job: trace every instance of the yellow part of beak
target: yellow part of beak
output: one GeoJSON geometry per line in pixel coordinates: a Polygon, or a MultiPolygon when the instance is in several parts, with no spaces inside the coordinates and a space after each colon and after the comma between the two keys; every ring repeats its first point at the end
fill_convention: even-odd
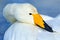
{"type": "Polygon", "coordinates": [[[40,14],[32,14],[34,21],[35,24],[40,26],[41,28],[45,28],[44,25],[44,23],[42,17],[41,18],[40,14]]]}

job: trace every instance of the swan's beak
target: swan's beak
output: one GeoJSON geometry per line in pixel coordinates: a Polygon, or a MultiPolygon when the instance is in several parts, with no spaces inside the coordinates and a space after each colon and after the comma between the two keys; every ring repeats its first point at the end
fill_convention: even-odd
{"type": "Polygon", "coordinates": [[[44,23],[42,17],[38,14],[32,14],[34,19],[34,23],[37,25],[38,25],[42,28],[46,28],[44,27],[44,23]]]}
{"type": "Polygon", "coordinates": [[[35,25],[37,25],[37,26],[50,32],[53,32],[52,28],[46,23],[40,15],[41,14],[32,14],[34,21],[35,25]]]}

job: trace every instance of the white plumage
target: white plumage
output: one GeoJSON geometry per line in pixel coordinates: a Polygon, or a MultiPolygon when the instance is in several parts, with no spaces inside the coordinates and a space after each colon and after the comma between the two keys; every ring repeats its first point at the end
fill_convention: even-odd
{"type": "MultiPolygon", "coordinates": [[[[4,40],[59,40],[60,38],[59,39],[60,35],[60,34],[56,33],[51,33],[44,30],[40,28],[35,25],[34,24],[33,18],[30,14],[29,16],[29,13],[38,13],[35,7],[28,3],[21,3],[23,4],[16,3],[12,3],[14,4],[10,4],[6,5],[6,6],[3,11],[3,14],[6,19],[12,23],[13,23],[8,29],[5,33],[4,38],[4,40]]],[[[41,15],[44,20],[51,26],[52,26],[52,27],[55,31],[60,32],[57,30],[59,27],[55,26],[55,25],[54,21],[55,23],[54,18],[48,16],[42,15],[41,15]],[[57,29],[56,28],[57,27],[57,29]]],[[[57,21],[56,23],[58,23],[57,21]]],[[[59,26],[60,26],[60,25],[59,24],[59,26]]]]}

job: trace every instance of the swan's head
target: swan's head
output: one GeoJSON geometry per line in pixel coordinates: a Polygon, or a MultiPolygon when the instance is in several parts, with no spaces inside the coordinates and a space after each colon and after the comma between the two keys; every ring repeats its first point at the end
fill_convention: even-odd
{"type": "Polygon", "coordinates": [[[4,14],[5,17],[12,22],[15,22],[17,20],[19,22],[23,23],[27,23],[31,24],[36,25],[50,32],[53,32],[52,28],[47,25],[40,15],[37,11],[37,9],[32,5],[28,3],[24,3],[20,4],[11,4],[5,7],[4,14]]]}
{"type": "Polygon", "coordinates": [[[41,17],[39,13],[38,15],[37,9],[33,6],[30,4],[21,4],[21,5],[16,7],[15,10],[14,14],[15,13],[14,15],[18,22],[19,21],[24,23],[28,23],[38,25],[42,27],[42,28],[46,28],[44,27],[44,23],[42,17],[41,17]]]}

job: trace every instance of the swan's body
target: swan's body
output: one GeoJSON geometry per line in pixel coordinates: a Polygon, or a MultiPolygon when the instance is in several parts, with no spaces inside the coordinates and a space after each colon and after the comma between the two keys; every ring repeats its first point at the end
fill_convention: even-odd
{"type": "Polygon", "coordinates": [[[8,40],[36,40],[38,35],[38,31],[36,27],[32,25],[29,24],[16,22],[17,23],[15,23],[12,25],[10,27],[6,32],[5,36],[7,36],[3,39],[8,40]],[[14,27],[13,28],[13,26],[14,26],[14,27]]]}
{"type": "Polygon", "coordinates": [[[4,35],[4,40],[49,40],[50,39],[50,40],[56,40],[57,38],[56,38],[56,35],[54,34],[54,30],[56,31],[53,27],[50,27],[51,24],[48,25],[44,21],[46,21],[48,23],[55,19],[54,18],[48,16],[42,15],[40,16],[38,13],[36,9],[34,6],[32,6],[31,4],[25,3],[25,4],[9,4],[5,7],[3,12],[5,13],[3,14],[5,18],[6,18],[7,20],[10,21],[11,23],[14,23],[8,28],[8,30],[5,32],[5,35],[4,35]],[[41,16],[43,16],[41,17],[41,16]],[[35,18],[35,17],[37,17],[35,18]],[[39,18],[41,18],[39,19],[39,18]],[[42,19],[42,18],[44,18],[42,19]],[[40,26],[38,27],[38,26],[40,26]],[[40,28],[40,27],[42,27],[40,28]],[[43,28],[41,29],[41,28],[43,28]],[[37,18],[37,19],[36,18],[37,18]],[[52,28],[53,28],[53,29],[52,28]],[[53,30],[54,29],[54,30],[53,30]],[[45,37],[46,36],[46,37],[45,37]]]}

